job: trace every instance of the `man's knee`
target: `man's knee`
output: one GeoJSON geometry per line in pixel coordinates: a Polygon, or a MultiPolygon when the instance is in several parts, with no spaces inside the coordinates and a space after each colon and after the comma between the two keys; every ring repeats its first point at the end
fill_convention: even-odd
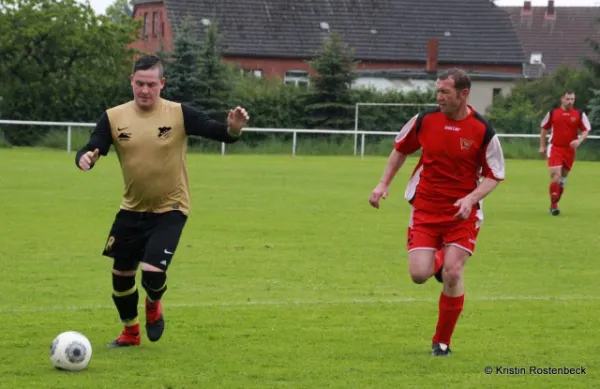
{"type": "Polygon", "coordinates": [[[142,285],[146,291],[149,298],[154,301],[159,300],[163,296],[167,289],[167,285],[166,283],[167,277],[166,272],[156,269],[160,271],[147,270],[147,267],[143,267],[142,274],[142,285]]]}
{"type": "Polygon", "coordinates": [[[451,287],[457,285],[463,277],[464,267],[470,255],[471,254],[464,249],[456,246],[449,246],[446,248],[444,265],[442,272],[442,277],[445,283],[446,283],[451,287]]]}
{"type": "Polygon", "coordinates": [[[434,264],[434,256],[435,252],[432,250],[416,250],[409,253],[409,271],[412,281],[417,284],[422,284],[426,282],[433,274],[434,264]]]}

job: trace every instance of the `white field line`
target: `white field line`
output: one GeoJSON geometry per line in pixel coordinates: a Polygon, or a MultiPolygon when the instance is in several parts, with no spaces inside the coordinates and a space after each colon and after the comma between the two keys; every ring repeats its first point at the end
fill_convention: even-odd
{"type": "MultiPolygon", "coordinates": [[[[437,303],[439,298],[396,298],[394,299],[355,299],[323,301],[314,300],[282,301],[266,301],[214,302],[176,303],[165,303],[165,308],[205,308],[218,307],[249,308],[259,306],[278,306],[282,307],[305,306],[345,305],[362,304],[393,304],[416,303],[437,303]]],[[[600,301],[600,296],[501,296],[479,297],[469,298],[467,294],[465,302],[500,302],[511,301],[515,302],[542,301],[600,301]]],[[[84,305],[80,306],[51,306],[24,308],[0,308],[0,314],[21,313],[56,312],[71,312],[91,310],[107,310],[114,309],[114,305],[84,305]]]]}

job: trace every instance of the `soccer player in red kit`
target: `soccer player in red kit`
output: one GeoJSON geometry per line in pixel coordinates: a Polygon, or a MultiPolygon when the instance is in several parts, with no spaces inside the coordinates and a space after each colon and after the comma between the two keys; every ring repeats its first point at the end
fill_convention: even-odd
{"type": "Polygon", "coordinates": [[[546,156],[551,179],[549,190],[551,204],[550,213],[555,216],[560,214],[558,203],[562,196],[567,177],[573,166],[575,159],[576,150],[587,137],[591,129],[591,124],[585,113],[574,108],[575,96],[573,90],[567,90],[561,98],[561,106],[548,111],[541,123],[540,148],[540,153],[546,156]],[[552,130],[548,147],[546,147],[546,139],[549,130],[552,130]],[[581,135],[577,134],[581,130],[581,135]]]}
{"type": "Polygon", "coordinates": [[[371,194],[369,201],[373,207],[379,208],[381,198],[386,198],[392,180],[409,155],[421,150],[421,156],[412,174],[404,195],[412,206],[408,228],[407,243],[410,275],[414,283],[423,284],[433,275],[444,284],[439,300],[439,314],[435,333],[432,340],[432,356],[445,356],[450,354],[451,337],[464,305],[463,271],[468,258],[474,253],[478,233],[483,218],[482,199],[492,192],[505,175],[504,157],[499,139],[492,128],[467,102],[471,86],[470,77],[461,69],[452,69],[441,74],[436,81],[438,107],[420,113],[407,122],[397,136],[381,180],[371,194]]]}

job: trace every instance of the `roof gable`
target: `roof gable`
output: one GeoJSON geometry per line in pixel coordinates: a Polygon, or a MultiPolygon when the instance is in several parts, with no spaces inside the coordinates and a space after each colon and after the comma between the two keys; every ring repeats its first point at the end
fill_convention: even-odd
{"type": "Polygon", "coordinates": [[[489,2],[480,0],[302,0],[165,0],[170,23],[174,31],[187,13],[198,23],[200,38],[203,38],[202,19],[216,19],[220,26],[225,55],[234,56],[250,56],[312,58],[320,48],[329,31],[321,27],[326,27],[341,34],[345,42],[354,49],[356,58],[360,60],[411,61],[423,62],[426,58],[428,40],[433,38],[439,41],[438,63],[486,64],[522,64],[525,60],[524,52],[509,16],[505,11],[489,2]]]}
{"type": "Polygon", "coordinates": [[[546,7],[532,7],[530,14],[522,14],[523,7],[504,7],[511,17],[527,56],[526,60],[528,64],[525,72],[533,76],[540,76],[543,72],[552,73],[563,64],[581,68],[583,57],[598,58],[593,52],[586,40],[588,37],[600,41],[600,25],[598,21],[600,17],[600,7],[555,7],[555,18],[546,18],[546,7]],[[541,53],[541,64],[530,64],[531,53],[541,53]]]}

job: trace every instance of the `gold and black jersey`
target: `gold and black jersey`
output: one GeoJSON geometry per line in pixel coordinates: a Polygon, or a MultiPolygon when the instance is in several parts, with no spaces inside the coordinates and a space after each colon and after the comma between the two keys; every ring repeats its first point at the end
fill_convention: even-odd
{"type": "Polygon", "coordinates": [[[76,155],[76,165],[85,152],[99,149],[101,155],[106,156],[112,144],[119,159],[124,182],[124,193],[120,208],[131,211],[161,213],[173,210],[179,210],[185,214],[190,212],[190,193],[186,160],[187,136],[200,136],[217,141],[229,143],[235,142],[239,138],[228,132],[226,124],[213,120],[200,111],[184,104],[161,99],[153,110],[147,112],[138,108],[133,101],[109,109],[102,114],[87,144],[76,155]]]}

